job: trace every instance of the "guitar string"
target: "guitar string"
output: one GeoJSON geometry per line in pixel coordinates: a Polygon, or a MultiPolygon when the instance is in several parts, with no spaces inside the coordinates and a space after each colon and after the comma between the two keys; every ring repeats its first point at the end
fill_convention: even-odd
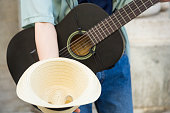
{"type": "MultiPolygon", "coordinates": [[[[79,39],[76,40],[70,44],[71,45],[71,44],[75,44],[81,41],[77,41],[77,40],[79,40],[80,38],[82,38],[81,40],[82,41],[84,38],[81,37],[85,37],[85,39],[88,39],[84,36],[85,34],[83,36],[79,37],[79,39]],[[76,42],[77,41],[77,42],[76,42]],[[76,43],[75,42],[76,42],[76,43]]],[[[104,27],[103,25],[99,27],[104,27]]],[[[98,39],[95,36],[96,40],[98,39]]],[[[130,12],[129,14],[133,12],[130,12]]],[[[116,19],[116,18],[113,18],[113,19],[116,19]]],[[[110,20],[110,21],[113,21],[113,20],[110,20]]],[[[62,50],[59,51],[62,52],[62,50]]],[[[64,53],[61,53],[61,55],[64,53]]],[[[91,29],[89,30],[88,33],[91,29]]],[[[139,3],[138,1],[137,3],[139,3]]],[[[131,4],[129,4],[130,6],[131,4]]],[[[67,48],[65,47],[65,48],[67,48]]],[[[140,1],[141,2],[141,1],[140,1]]],[[[148,2],[148,1],[147,2],[148,2]]],[[[133,3],[133,2],[132,2],[133,3]]],[[[146,2],[145,2],[146,3],[146,2]]],[[[136,9],[135,9],[136,10],[136,9]]],[[[96,27],[96,26],[95,26],[96,27]]],[[[106,31],[106,30],[105,30],[106,31]]],[[[87,32],[86,32],[87,33],[87,32]]],[[[68,45],[69,46],[69,45],[68,45]]],[[[64,49],[64,48],[63,48],[64,49]]],[[[67,49],[66,49],[67,50],[67,49]]]]}
{"type": "MultiPolygon", "coordinates": [[[[86,45],[87,42],[89,42],[88,40],[86,43],[83,44],[82,46],[86,45]]],[[[81,51],[83,48],[78,51],[81,51]]],[[[106,25],[109,25],[109,24],[106,24],[106,25]]],[[[122,16],[120,15],[120,17],[122,16]]],[[[83,52],[82,54],[84,54],[83,52]]],[[[136,8],[136,7],[135,7],[136,8]]],[[[137,8],[138,8],[138,7],[137,8]]],[[[136,10],[136,9],[135,9],[136,10]]],[[[140,10],[140,9],[139,10],[140,10]]],[[[132,12],[131,12],[132,13],[132,12]]],[[[106,20],[106,19],[105,19],[106,20]]],[[[107,26],[108,27],[108,26],[107,26]]],[[[109,31],[109,30],[108,30],[109,31]]],[[[91,41],[90,42],[91,42],[91,41]]],[[[85,46],[86,47],[86,46],[85,46]]],[[[73,50],[73,49],[72,50],[73,50]]]]}
{"type": "MultiPolygon", "coordinates": [[[[91,42],[92,41],[87,41],[86,43],[87,45],[87,42],[91,42]]],[[[137,10],[136,8],[134,11],[137,10]]],[[[141,10],[139,9],[138,9],[139,11],[141,10]]],[[[139,7],[134,7],[137,8],[139,7]]],[[[70,53],[69,55],[71,56],[70,53]]],[[[131,13],[133,13],[132,11],[131,13]]],[[[148,4],[148,1],[147,2],[148,4]]],[[[139,2],[138,1],[138,3],[139,3],[139,2]]],[[[146,2],[145,1],[145,3],[146,3],[146,2]]],[[[151,5],[151,4],[150,3],[150,5],[151,5]]],[[[141,6],[140,5],[140,7],[141,7],[141,6]]],[[[130,13],[129,12],[129,14],[130,14],[130,13]]],[[[135,16],[135,15],[134,14],[134,16],[135,16]]],[[[120,22],[120,21],[119,20],[119,22],[120,22]]],[[[82,50],[82,49],[81,48],[81,50],[82,50]]]]}
{"type": "MultiPolygon", "coordinates": [[[[136,11],[137,9],[140,10],[138,8],[142,6],[142,5],[138,7],[135,7],[136,9],[132,11],[136,11]]],[[[84,43],[85,44],[89,43],[90,42],[92,41],[86,41],[88,42],[84,43]]],[[[68,55],[72,56],[69,54],[65,57],[68,57],[68,55]]],[[[146,3],[150,2],[148,1],[146,2],[144,3],[146,3]]],[[[132,13],[134,12],[131,12],[128,14],[132,13]]],[[[115,19],[117,18],[112,18],[115,19]]],[[[135,14],[134,16],[136,16],[135,14]]],[[[120,22],[119,20],[118,22],[120,22]]],[[[138,3],[139,3],[139,2],[138,1],[138,3]]],[[[143,5],[144,5],[144,4],[143,3],[143,5]]],[[[150,3],[150,5],[151,5],[151,4],[150,3]]],[[[146,9],[146,8],[145,7],[145,9],[146,9]]],[[[119,19],[120,19],[120,18],[119,17],[119,19]]],[[[94,28],[94,27],[93,26],[93,28],[94,28]]],[[[106,32],[106,29],[105,30],[106,32]]],[[[96,37],[95,36],[95,38],[96,38],[96,37]]],[[[82,50],[82,49],[81,48],[81,50],[82,50]]]]}
{"type": "MultiPolygon", "coordinates": [[[[85,45],[87,45],[87,43],[91,42],[89,40],[86,40],[87,41],[87,43],[82,44],[81,46],[79,46],[78,50],[81,51],[83,49],[83,47],[87,47],[85,45]],[[82,48],[82,49],[79,49],[79,48],[82,48]]],[[[112,25],[108,23],[108,24],[106,24],[106,26],[103,27],[106,27],[106,30],[108,27],[111,27],[112,25]]],[[[120,15],[120,18],[119,19],[121,18],[122,16],[125,16],[123,14],[119,14],[120,15]]],[[[108,36],[111,34],[109,31],[110,31],[108,28],[107,32],[109,32],[109,35],[108,36]]],[[[104,20],[104,21],[106,20],[107,21],[108,18],[104,20]]],[[[120,20],[119,22],[123,23],[120,20]]],[[[122,21],[127,22],[125,20],[122,21]]],[[[99,30],[97,30],[100,33],[99,30]]],[[[99,37],[96,35],[97,37],[99,37]]],[[[74,49],[72,49],[74,51],[74,49]]],[[[109,28],[112,29],[112,28],[109,28]]],[[[88,39],[86,38],[86,39],[88,39]]],[[[141,12],[141,11],[140,11],[141,12]]],[[[132,13],[132,12],[131,13],[132,13]]],[[[96,26],[95,26],[96,27],[96,26]]],[[[94,27],[93,28],[94,28],[94,27]]],[[[82,39],[83,40],[83,39],[82,39]]],[[[84,42],[85,42],[85,41],[84,42]]],[[[80,44],[79,44],[80,45],[80,44]]],[[[93,46],[92,46],[93,47],[93,46]]],[[[76,48],[77,49],[77,48],[76,48]]]]}
{"type": "MultiPolygon", "coordinates": [[[[63,55],[64,54],[64,51],[60,50],[60,52],[63,52],[60,55],[63,55]]],[[[145,3],[148,3],[149,1],[147,1],[143,4],[141,6],[138,6],[140,7],[143,6],[145,3]]],[[[135,7],[136,9],[132,11],[136,11],[137,9],[139,10],[138,7],[135,7]]],[[[81,39],[81,42],[85,38],[87,37],[85,35],[83,39],[81,39]]],[[[86,43],[83,44],[86,44],[92,41],[88,41],[86,43]]],[[[112,20],[109,20],[109,21],[113,21],[113,19],[116,19],[116,18],[113,18],[112,20]]],[[[105,32],[107,29],[103,29],[105,32]]],[[[137,3],[141,2],[141,1],[138,1],[137,3]]],[[[129,14],[133,13],[133,12],[130,12],[129,14]]],[[[104,26],[100,26],[100,27],[104,27],[104,26]]],[[[109,19],[107,18],[104,20],[109,19]]],[[[73,44],[74,42],[70,43],[73,44]]],[[[106,24],[106,25],[109,25],[109,24],[106,24]]],[[[80,38],[82,38],[82,36],[80,38]]],[[[124,16],[127,17],[127,16],[124,16]]],[[[91,29],[89,30],[90,31],[91,29]]],[[[78,43],[78,42],[75,42],[78,43]]],[[[133,3],[133,2],[132,2],[133,3]]],[[[130,4],[129,4],[130,5],[130,4]]],[[[126,7],[125,7],[126,8],[126,7]]],[[[127,11],[128,11],[128,10],[127,11]]],[[[129,11],[130,11],[130,10],[129,11]]],[[[120,18],[119,18],[120,19],[120,18]]],[[[120,22],[120,21],[119,21],[120,22]]],[[[95,26],[96,27],[96,26],[95,26]]],[[[93,28],[94,28],[94,27],[93,28]]],[[[96,38],[96,37],[95,37],[96,38]]],[[[79,40],[79,39],[78,39],[79,40]]],[[[76,40],[75,41],[76,41],[76,40]]],[[[79,41],[80,42],[80,41],[79,41]]],[[[66,47],[65,48],[66,48],[66,47]]],[[[64,49],[64,48],[63,48],[64,49]]],[[[67,50],[67,49],[66,49],[67,50]]],[[[71,56],[71,55],[70,56],[71,56]]]]}
{"type": "MultiPolygon", "coordinates": [[[[62,52],[64,48],[65,49],[67,47],[65,47],[58,52],[61,52],[62,52]]],[[[71,43],[69,43],[71,44],[67,46],[69,46],[75,42],[76,42],[76,40],[71,43]]],[[[134,2],[132,1],[132,2],[128,4],[130,5],[134,2]]],[[[99,27],[105,27],[103,25],[99,27]]],[[[114,20],[110,20],[108,21],[112,21],[114,20]]],[[[82,38],[84,36],[79,37],[82,38]]],[[[129,14],[132,13],[131,11],[129,14]]],[[[90,28],[89,32],[91,30],[90,28]]],[[[115,19],[117,18],[112,18],[115,19]]],[[[84,34],[85,35],[87,32],[84,34]]],[[[133,0],[135,1],[137,0],[133,0]]],[[[137,3],[139,3],[138,1],[137,3]]],[[[148,1],[147,0],[147,2],[148,2],[148,1]]],[[[146,2],[145,1],[145,3],[146,3],[146,2]]],[[[129,9],[129,11],[130,11],[130,10],[129,9]]],[[[126,17],[127,17],[127,16],[126,15],[126,17]]],[[[78,40],[79,40],[79,39],[78,38],[78,40]]],[[[61,54],[62,54],[63,53],[61,53],[61,54]]]]}
{"type": "MultiPolygon", "coordinates": [[[[81,50],[84,48],[80,49],[77,49],[83,46],[87,44],[86,43],[90,42],[92,41],[87,41],[87,42],[83,44],[83,45],[78,47],[76,50],[82,51],[81,50]]],[[[75,50],[73,49],[72,49],[73,51],[75,50]]],[[[107,25],[109,25],[108,23],[107,25]]],[[[83,52],[82,54],[84,54],[83,52]]],[[[138,7],[137,6],[137,8],[138,8],[138,7]]],[[[136,10],[136,9],[135,8],[135,10],[136,10]]],[[[140,10],[140,9],[139,8],[139,10],[140,10]]],[[[131,13],[132,13],[132,12],[131,11],[131,13]]],[[[121,16],[121,15],[120,14],[120,16],[121,16]]],[[[83,39],[82,38],[82,40],[83,40],[83,39]]],[[[86,47],[87,46],[85,46],[85,47],[86,47]]],[[[67,53],[68,53],[68,52],[67,51],[67,53]]],[[[70,54],[70,56],[71,56],[71,55],[70,54]]]]}

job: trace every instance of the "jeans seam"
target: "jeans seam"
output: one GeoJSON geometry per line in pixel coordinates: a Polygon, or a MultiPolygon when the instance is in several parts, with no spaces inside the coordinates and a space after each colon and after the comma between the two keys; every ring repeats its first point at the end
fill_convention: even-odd
{"type": "Polygon", "coordinates": [[[101,82],[102,84],[105,78],[105,72],[103,70],[101,73],[101,82]]]}

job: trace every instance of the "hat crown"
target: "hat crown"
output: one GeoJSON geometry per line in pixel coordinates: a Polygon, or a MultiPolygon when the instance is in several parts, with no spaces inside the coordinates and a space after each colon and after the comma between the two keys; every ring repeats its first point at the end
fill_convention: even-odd
{"type": "Polygon", "coordinates": [[[54,59],[43,60],[45,61],[40,61],[30,66],[24,73],[21,77],[17,85],[17,93],[18,97],[27,102],[38,106],[50,108],[62,108],[66,107],[79,106],[81,105],[90,103],[95,101],[100,95],[101,91],[101,87],[99,82],[96,76],[95,75],[88,67],[81,63],[77,61],[65,58],[52,58],[54,59]]]}

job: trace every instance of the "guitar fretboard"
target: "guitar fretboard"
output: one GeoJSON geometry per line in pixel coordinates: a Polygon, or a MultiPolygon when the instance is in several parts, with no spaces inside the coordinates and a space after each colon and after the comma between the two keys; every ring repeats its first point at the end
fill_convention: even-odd
{"type": "Polygon", "coordinates": [[[130,21],[135,18],[149,8],[155,4],[159,2],[159,0],[133,0],[133,1],[126,5],[122,8],[118,10],[113,14],[99,23],[88,31],[86,34],[89,36],[92,41],[93,45],[95,45],[106,38],[114,32],[119,29],[130,21]]]}

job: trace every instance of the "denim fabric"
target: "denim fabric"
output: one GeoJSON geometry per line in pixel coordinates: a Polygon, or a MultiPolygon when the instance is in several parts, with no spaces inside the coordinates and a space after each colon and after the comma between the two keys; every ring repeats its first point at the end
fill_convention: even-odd
{"type": "MultiPolygon", "coordinates": [[[[132,95],[131,88],[131,84],[130,67],[129,60],[127,54],[125,53],[121,58],[115,65],[112,69],[102,71],[97,73],[97,76],[102,86],[102,91],[101,95],[97,101],[95,103],[98,113],[133,113],[132,95]]],[[[92,104],[90,104],[86,105],[80,106],[81,113],[92,113],[92,104]]]]}
{"type": "Polygon", "coordinates": [[[110,16],[112,13],[112,11],[113,7],[112,9],[113,0],[78,0],[79,5],[81,3],[92,3],[97,5],[104,9],[110,16]]]}

